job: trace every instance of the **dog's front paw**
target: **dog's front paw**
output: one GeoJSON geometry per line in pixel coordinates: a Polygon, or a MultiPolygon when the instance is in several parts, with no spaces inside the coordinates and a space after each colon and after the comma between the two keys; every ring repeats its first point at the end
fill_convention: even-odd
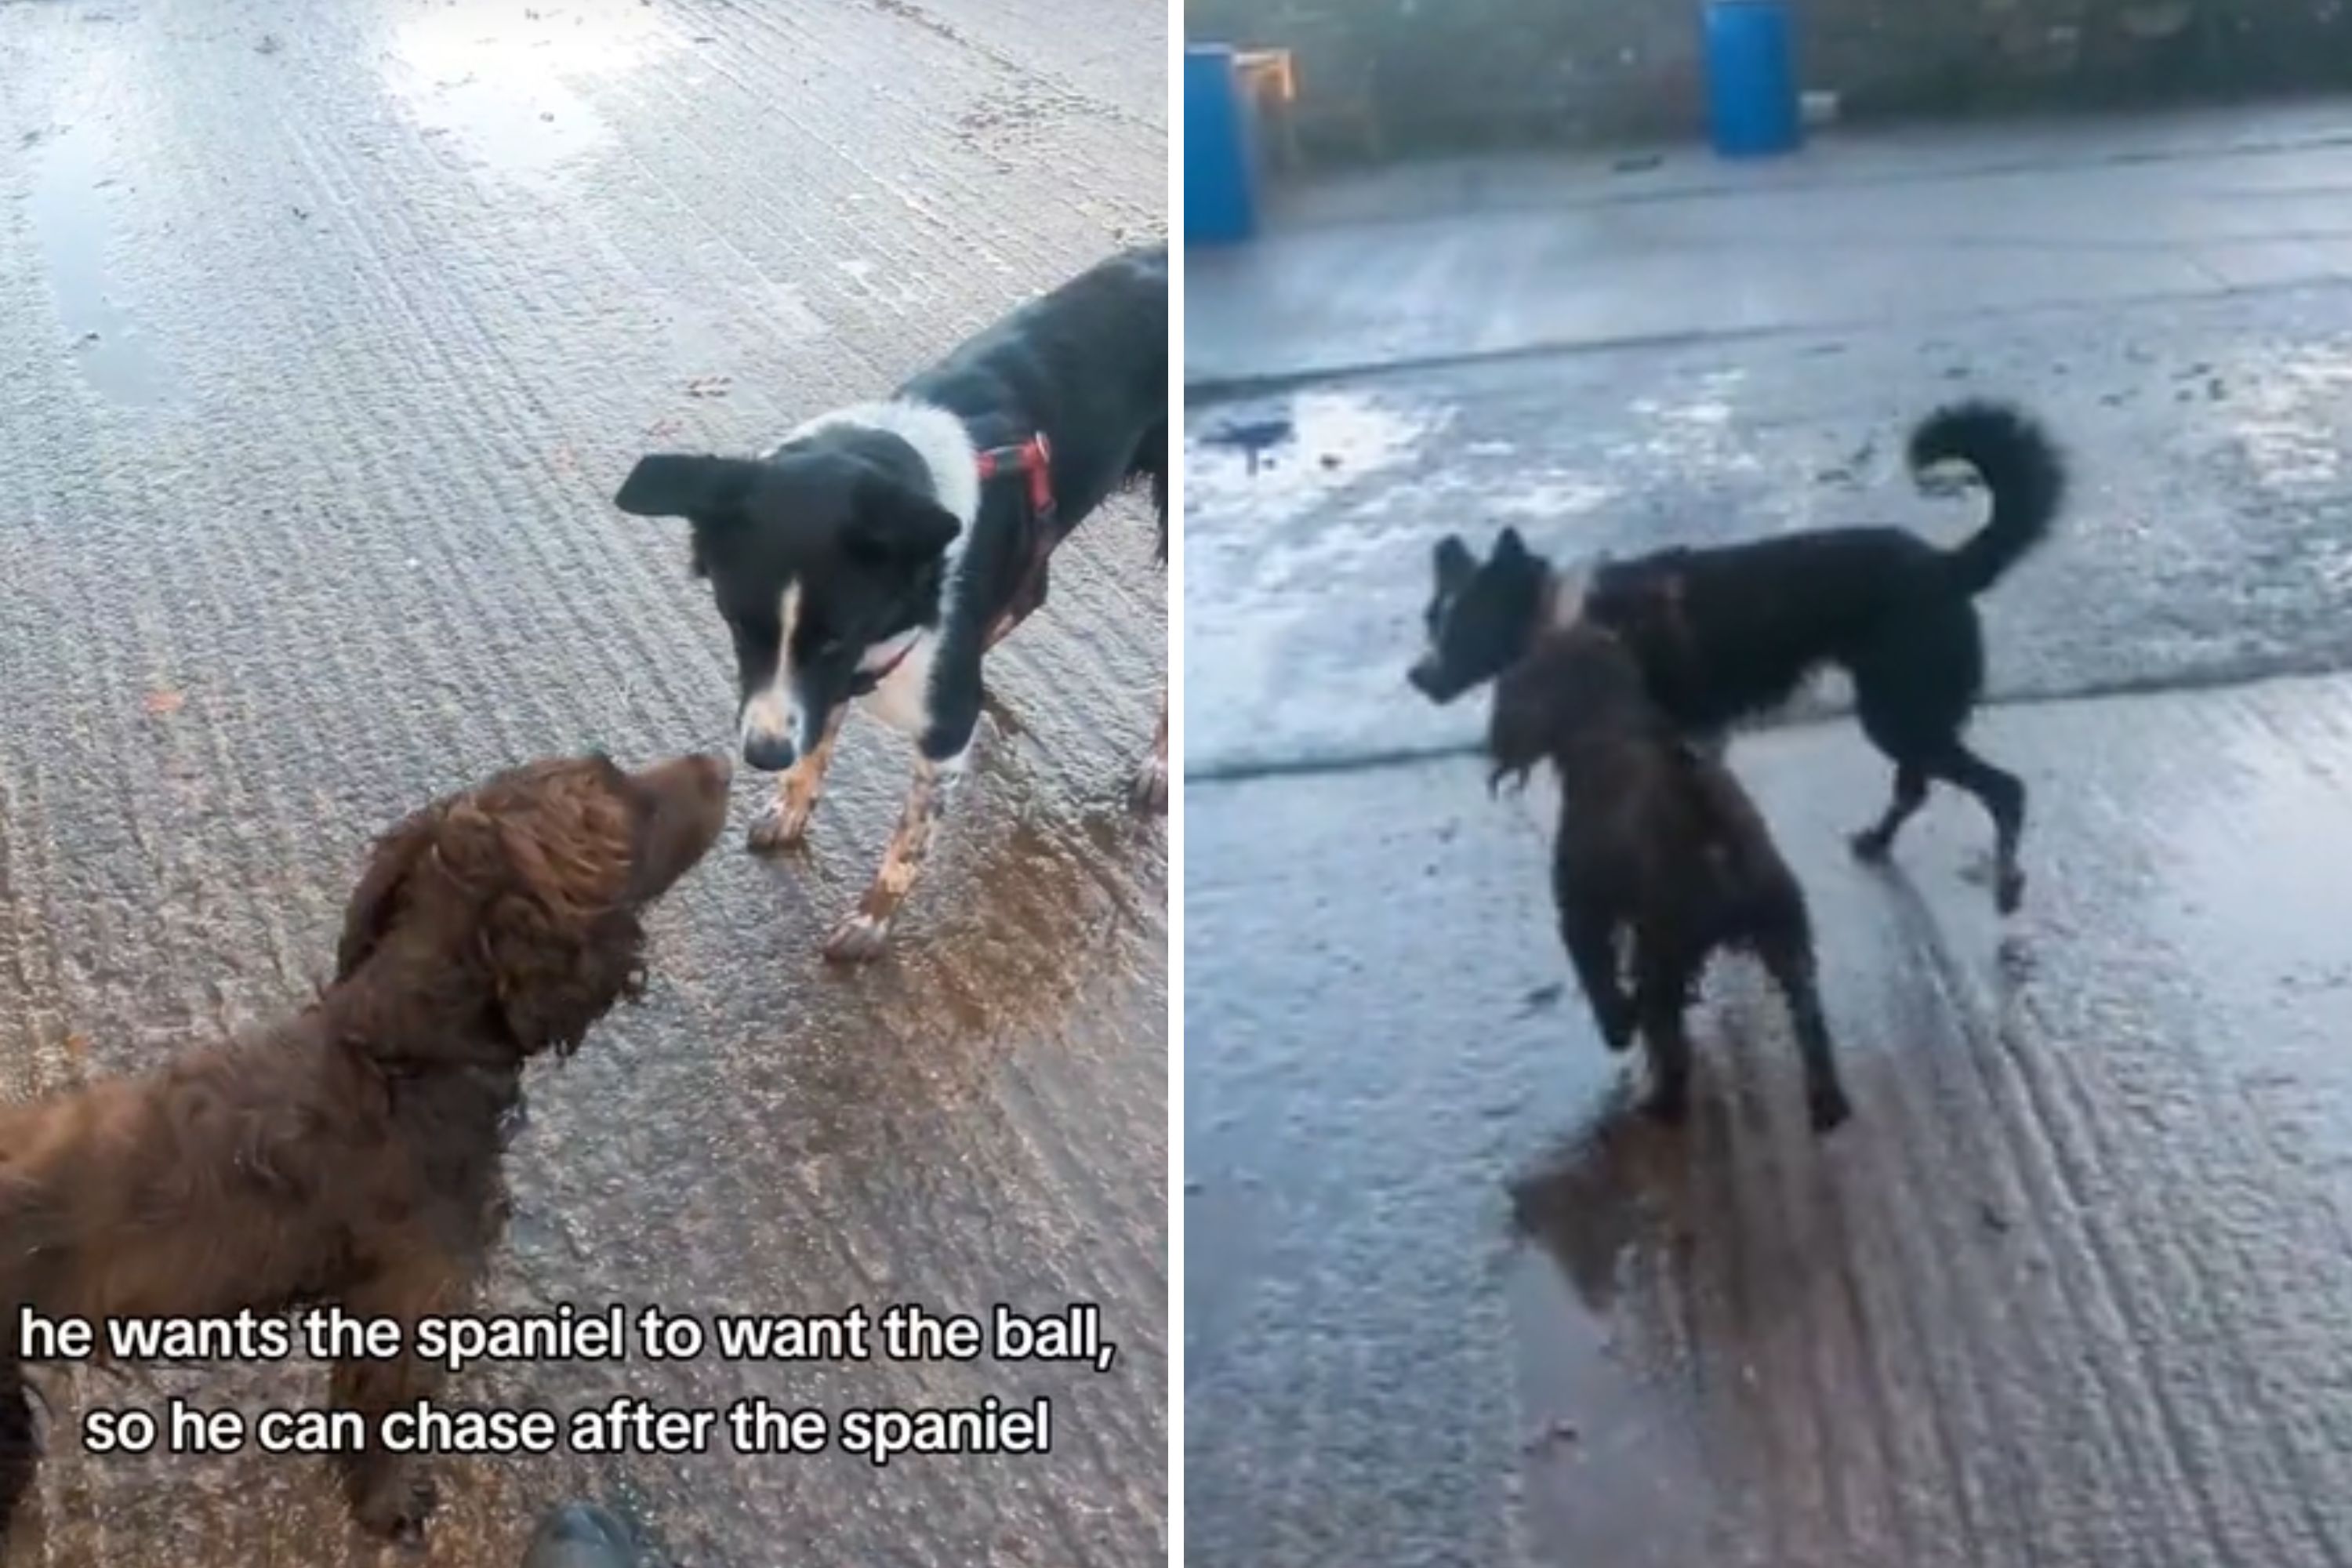
{"type": "Polygon", "coordinates": [[[828,961],[839,963],[866,963],[878,959],[886,950],[891,923],[860,910],[845,918],[835,925],[824,945],[824,955],[828,961]]]}
{"type": "Polygon", "coordinates": [[[1155,754],[1139,764],[1133,775],[1129,785],[1129,799],[1130,809],[1138,816],[1159,816],[1167,813],[1169,795],[1168,766],[1165,757],[1155,754]]]}
{"type": "Polygon", "coordinates": [[[751,823],[746,837],[747,847],[755,853],[771,853],[798,845],[804,837],[812,813],[812,805],[789,805],[780,797],[772,797],[751,823]]]}
{"type": "Polygon", "coordinates": [[[1848,1121],[1852,1114],[1851,1105],[1842,1089],[1832,1086],[1810,1095],[1809,1100],[1809,1119],[1811,1131],[1817,1135],[1826,1135],[1848,1121]]]}
{"type": "Polygon", "coordinates": [[[2004,916],[2015,914],[2021,905],[2025,879],[2021,870],[2013,865],[1998,868],[1995,878],[1995,899],[1998,912],[2004,916]]]}
{"type": "Polygon", "coordinates": [[[425,1525],[438,1503],[437,1487],[426,1468],[412,1459],[375,1455],[352,1471],[349,1479],[350,1503],[354,1519],[366,1532],[411,1548],[423,1545],[425,1525]]]}

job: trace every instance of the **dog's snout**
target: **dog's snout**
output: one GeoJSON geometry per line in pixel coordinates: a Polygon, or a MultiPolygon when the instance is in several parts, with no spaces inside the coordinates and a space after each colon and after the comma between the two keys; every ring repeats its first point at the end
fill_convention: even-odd
{"type": "Polygon", "coordinates": [[[782,772],[791,767],[796,759],[796,749],[788,735],[761,731],[751,731],[743,735],[742,758],[745,764],[756,771],[768,773],[782,772]]]}
{"type": "Polygon", "coordinates": [[[637,897],[657,897],[702,858],[724,828],[733,765],[725,756],[694,752],[659,763],[635,775],[637,784],[651,805],[634,879],[637,897]]]}
{"type": "Polygon", "coordinates": [[[1415,663],[1408,671],[1406,679],[1412,687],[1425,696],[1434,699],[1439,695],[1440,673],[1431,659],[1424,658],[1415,663]]]}

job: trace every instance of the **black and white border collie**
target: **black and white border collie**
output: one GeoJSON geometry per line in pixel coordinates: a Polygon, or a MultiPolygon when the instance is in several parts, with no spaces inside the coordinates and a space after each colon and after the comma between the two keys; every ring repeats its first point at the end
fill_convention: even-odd
{"type": "MultiPolygon", "coordinates": [[[[824,943],[828,958],[857,963],[877,957],[921,866],[943,793],[964,767],[982,710],[982,656],[1045,601],[1050,552],[1113,492],[1136,479],[1151,479],[1160,561],[1168,548],[1168,253],[1162,245],[1119,253],[1001,319],[880,401],[840,409],[806,423],[759,458],[660,453],[641,458],[614,499],[623,512],[688,520],[694,571],[708,580],[736,647],[740,748],[747,766],[781,774],[775,797],[751,828],[754,849],[797,843],[817,802],[836,735],[853,698],[916,743],[917,771],[901,818],[873,885],[824,943]]],[[[1129,788],[1138,811],[1165,811],[1167,711],[1164,684],[1156,740],[1129,788]]]]}
{"type": "Polygon", "coordinates": [[[1718,754],[1732,725],[1783,706],[1818,668],[1841,666],[1852,679],[1863,731],[1895,765],[1892,798],[1882,816],[1850,840],[1861,859],[1880,862],[1937,781],[1975,795],[1996,825],[1994,899],[2004,915],[2019,908],[2025,880],[2019,858],[2028,799],[2023,782],[1975,752],[1962,738],[1985,685],[1983,637],[1975,601],[2048,538],[2069,489],[2066,458],[2039,422],[2017,407],[1979,399],[1935,409],[1912,430],[1907,462],[1922,484],[1950,463],[1972,468],[1990,495],[1990,517],[1971,538],[1945,549],[1896,527],[1820,529],[1711,548],[1679,547],[1559,571],[1507,527],[1484,562],[1455,534],[1433,548],[1433,590],[1425,613],[1430,646],[1407,678],[1428,699],[1445,704],[1517,663],[1545,624],[1590,619],[1632,649],[1659,705],[1691,739],[1718,754]]]}

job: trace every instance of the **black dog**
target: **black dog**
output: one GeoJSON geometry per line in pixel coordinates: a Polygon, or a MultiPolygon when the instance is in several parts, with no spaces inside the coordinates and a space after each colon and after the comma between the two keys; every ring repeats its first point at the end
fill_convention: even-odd
{"type": "Polygon", "coordinates": [[[1409,676],[1416,689],[1443,704],[1517,662],[1544,621],[1588,618],[1622,637],[1639,660],[1654,697],[1685,731],[1712,746],[1733,721],[1782,705],[1818,666],[1835,663],[1850,673],[1864,731],[1896,764],[1892,802],[1880,819],[1851,840],[1857,856],[1880,860],[1936,779],[1971,793],[1991,815],[1997,829],[1996,904],[2004,914],[2019,906],[2024,880],[2017,860],[2027,805],[2024,784],[1971,752],[1960,737],[1983,689],[1982,633],[1973,601],[2045,537],[2065,497],[2063,458],[2036,423],[2011,407],[1975,402],[1937,410],[1913,431],[1907,457],[1916,476],[1954,459],[1975,468],[1992,496],[1990,521],[1960,546],[1946,551],[1895,527],[1817,531],[1713,549],[1674,549],[1623,562],[1600,562],[1581,579],[1556,573],[1507,528],[1484,563],[1454,535],[1435,546],[1435,592],[1425,615],[1432,646],[1409,676]]]}
{"type": "Polygon", "coordinates": [[[1588,622],[1539,629],[1528,654],[1498,679],[1488,740],[1495,785],[1549,757],[1559,776],[1562,797],[1553,885],[1563,939],[1604,1040],[1612,1050],[1626,1049],[1638,1026],[1648,1045],[1655,1077],[1648,1109],[1667,1121],[1681,1119],[1692,1056],[1683,1016],[1709,956],[1727,945],[1755,952],[1785,996],[1804,1062],[1811,1127],[1830,1131],[1850,1115],[1819,997],[1809,915],[1801,886],[1780,855],[1759,814],[1727,766],[1690,744],[1649,695],[1640,665],[1617,637],[1588,622]],[[1620,938],[1632,935],[1633,996],[1620,986],[1620,938]]]}
{"type": "MultiPolygon", "coordinates": [[[[883,864],[857,909],[837,924],[824,946],[828,958],[863,962],[881,953],[895,913],[918,876],[944,789],[961,771],[982,709],[982,655],[1045,600],[1049,553],[1084,518],[1129,480],[1149,476],[1159,517],[1159,559],[1166,562],[1168,536],[1168,256],[1163,245],[1120,253],[1006,316],[880,402],[847,407],[806,424],[759,458],[659,453],[641,458],[617,494],[616,506],[632,515],[684,517],[691,522],[693,570],[709,580],[737,650],[740,746],[748,766],[782,774],[775,798],[751,830],[753,848],[789,846],[803,835],[850,699],[861,699],[918,745],[916,777],[883,864]]],[[[1167,723],[1164,689],[1157,737],[1129,791],[1138,811],[1165,810],[1167,723]]]]}

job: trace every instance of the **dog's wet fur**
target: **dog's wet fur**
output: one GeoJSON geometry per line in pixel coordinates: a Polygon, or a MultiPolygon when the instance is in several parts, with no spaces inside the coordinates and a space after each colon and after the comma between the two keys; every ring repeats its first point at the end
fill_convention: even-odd
{"type": "Polygon", "coordinates": [[[1832,1131],[1850,1116],[1819,994],[1810,919],[1804,895],[1746,792],[1722,763],[1694,746],[1653,699],[1632,651],[1608,630],[1588,623],[1544,627],[1497,682],[1487,742],[1496,787],[1548,759],[1557,771],[1562,799],[1554,860],[1554,892],[1563,941],[1604,1041],[1613,1052],[1627,1048],[1638,1030],[1649,1049],[1654,1080],[1646,1109],[1664,1121],[1679,1121],[1685,1110],[1691,1056],[1685,1015],[1710,955],[1727,947],[1754,953],[1785,996],[1805,1068],[1810,1123],[1818,1133],[1832,1131]],[[1631,963],[1620,965],[1629,938],[1631,963]]]}
{"type": "Polygon", "coordinates": [[[2010,405],[1977,400],[1939,408],[1916,426],[1908,445],[1908,465],[1923,482],[1948,462],[1973,468],[1992,497],[1990,521],[1957,548],[1944,549],[1898,527],[1826,529],[1713,548],[1675,548],[1560,574],[1507,528],[1482,563],[1458,535],[1441,540],[1434,552],[1435,588],[1425,615],[1431,645],[1409,678],[1424,695],[1443,704],[1501,673],[1523,655],[1545,619],[1584,616],[1619,635],[1640,659],[1651,693],[1687,735],[1714,750],[1735,723],[1783,706],[1822,666],[1841,666],[1851,678],[1864,732],[1896,765],[1892,801],[1880,819],[1851,839],[1861,858],[1881,860],[1935,780],[1955,784],[1980,801],[1996,824],[1996,902],[2004,914],[2019,907],[2024,878],[2018,863],[2028,795],[2022,782],[1974,752],[1961,738],[1983,690],[1984,658],[1976,599],[2046,538],[2066,496],[2063,457],[2034,419],[2010,405]]]}
{"type": "MultiPolygon", "coordinates": [[[[194,1049],[147,1074],[105,1079],[35,1102],[0,1106],[0,1551],[16,1507],[34,1484],[39,1446],[18,1335],[22,1310],[50,1319],[201,1318],[336,1304],[358,1317],[415,1321],[470,1310],[505,1218],[502,1150],[530,1059],[570,1053],[607,1010],[637,995],[644,970],[645,911],[704,856],[724,825],[730,768],[722,757],[687,756],[633,773],[591,755],[527,764],[414,814],[378,841],[347,905],[332,983],[301,1013],[231,1042],[194,1049]]],[[[437,1369],[412,1351],[383,1360],[348,1358],[331,1369],[331,1405],[368,1420],[369,1447],[338,1458],[352,1516],[372,1533],[415,1540],[435,1503],[424,1459],[385,1448],[374,1436],[383,1415],[437,1393],[437,1369]]]]}

